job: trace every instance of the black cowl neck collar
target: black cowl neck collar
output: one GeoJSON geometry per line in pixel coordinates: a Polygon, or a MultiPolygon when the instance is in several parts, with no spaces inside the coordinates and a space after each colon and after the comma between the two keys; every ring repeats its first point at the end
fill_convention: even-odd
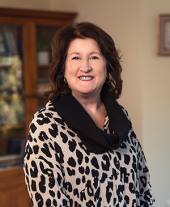
{"type": "Polygon", "coordinates": [[[71,129],[76,132],[83,143],[86,147],[88,151],[98,154],[113,150],[114,149],[118,149],[121,144],[127,137],[128,133],[130,129],[130,122],[127,118],[125,114],[116,100],[112,97],[108,95],[105,95],[101,98],[104,104],[109,118],[109,129],[115,133],[108,134],[98,128],[92,119],[86,111],[82,106],[72,95],[68,94],[62,94],[53,104],[56,111],[71,129]]]}

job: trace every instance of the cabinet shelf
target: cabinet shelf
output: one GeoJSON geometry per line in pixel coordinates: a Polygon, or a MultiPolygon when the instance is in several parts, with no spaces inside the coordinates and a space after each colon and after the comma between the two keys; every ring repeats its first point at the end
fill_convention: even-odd
{"type": "Polygon", "coordinates": [[[0,131],[6,130],[9,129],[21,129],[25,127],[26,126],[22,124],[20,125],[12,125],[0,126],[0,131]]]}
{"type": "Polygon", "coordinates": [[[15,95],[17,94],[9,95],[4,95],[0,93],[0,99],[10,99],[19,98],[23,98],[25,96],[23,95],[17,95],[19,94],[15,95]]]}
{"type": "Polygon", "coordinates": [[[38,96],[41,97],[43,96],[45,92],[47,92],[51,90],[51,85],[47,83],[48,84],[38,84],[38,96]]]}
{"type": "Polygon", "coordinates": [[[41,68],[47,68],[51,65],[49,64],[39,64],[36,66],[40,69],[41,68]]]}
{"type": "Polygon", "coordinates": [[[12,154],[14,155],[9,155],[1,156],[0,159],[0,171],[4,170],[10,167],[10,168],[13,167],[21,166],[21,158],[22,160],[20,153],[19,155],[17,154],[12,154]]]}
{"type": "Polygon", "coordinates": [[[0,64],[0,69],[3,68],[9,68],[13,65],[11,64],[0,64]]]}

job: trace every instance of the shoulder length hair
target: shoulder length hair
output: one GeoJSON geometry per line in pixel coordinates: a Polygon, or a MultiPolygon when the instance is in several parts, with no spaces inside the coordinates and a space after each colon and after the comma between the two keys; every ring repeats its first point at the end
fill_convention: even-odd
{"type": "Polygon", "coordinates": [[[59,94],[64,93],[71,93],[71,90],[68,85],[64,80],[65,63],[67,55],[68,48],[70,44],[74,39],[79,38],[83,39],[88,38],[94,39],[97,42],[102,54],[105,58],[107,62],[106,64],[107,72],[108,76],[102,88],[101,94],[107,93],[114,97],[115,99],[119,99],[122,89],[122,83],[121,76],[122,68],[120,63],[121,57],[118,50],[116,49],[115,44],[113,40],[107,33],[97,26],[89,22],[81,22],[74,25],[67,26],[59,29],[56,33],[53,38],[51,48],[52,46],[52,61],[49,68],[49,76],[52,86],[52,90],[45,94],[47,98],[53,102],[58,98],[59,94]]]}

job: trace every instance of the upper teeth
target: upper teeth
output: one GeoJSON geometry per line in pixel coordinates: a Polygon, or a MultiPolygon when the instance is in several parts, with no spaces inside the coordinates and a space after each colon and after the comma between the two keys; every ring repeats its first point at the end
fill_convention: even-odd
{"type": "Polygon", "coordinates": [[[78,77],[82,80],[91,80],[93,78],[91,77],[78,77]]]}

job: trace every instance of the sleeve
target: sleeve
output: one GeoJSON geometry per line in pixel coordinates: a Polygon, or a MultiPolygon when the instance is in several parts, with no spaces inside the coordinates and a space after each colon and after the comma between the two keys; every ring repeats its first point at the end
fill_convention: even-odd
{"type": "Polygon", "coordinates": [[[146,160],[144,153],[140,144],[139,142],[137,154],[138,160],[138,167],[139,185],[139,195],[141,207],[155,207],[155,199],[153,197],[153,193],[152,188],[150,182],[150,176],[146,160]]]}
{"type": "Polygon", "coordinates": [[[146,159],[144,153],[140,144],[137,138],[132,125],[131,120],[129,116],[127,111],[123,108],[125,107],[120,106],[126,115],[129,120],[131,124],[131,135],[135,138],[136,142],[135,141],[137,148],[138,168],[139,190],[139,196],[138,194],[140,201],[140,207],[155,207],[155,200],[153,197],[153,193],[152,188],[150,182],[150,176],[148,168],[146,159]]]}
{"type": "Polygon", "coordinates": [[[62,153],[61,149],[57,143],[53,143],[51,137],[50,139],[49,131],[54,129],[58,125],[50,124],[46,124],[49,122],[46,117],[45,123],[41,120],[41,125],[37,125],[37,121],[34,117],[30,125],[29,135],[27,143],[25,149],[24,163],[23,167],[25,176],[25,180],[27,187],[32,203],[33,207],[69,207],[70,205],[69,199],[67,198],[64,187],[64,173],[63,173],[60,161],[62,160],[62,153]]]}

